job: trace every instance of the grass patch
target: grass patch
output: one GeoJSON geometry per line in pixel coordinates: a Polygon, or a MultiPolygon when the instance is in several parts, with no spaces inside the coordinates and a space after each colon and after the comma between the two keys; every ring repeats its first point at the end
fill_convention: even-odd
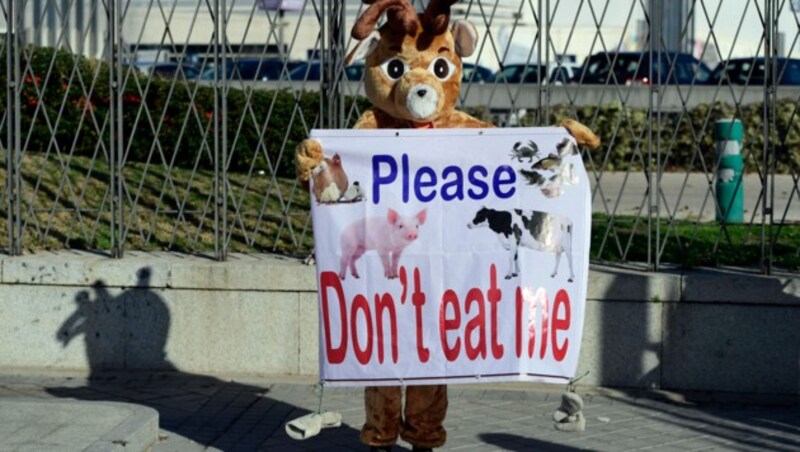
{"type": "MultiPolygon", "coordinates": [[[[125,249],[197,252],[214,252],[216,237],[225,240],[231,252],[273,252],[289,255],[306,255],[313,247],[310,227],[308,194],[291,179],[256,174],[228,173],[225,183],[228,191],[224,209],[227,234],[214,225],[222,223],[222,217],[215,221],[215,185],[213,169],[200,168],[196,170],[128,161],[122,171],[123,197],[116,209],[121,205],[125,228],[120,233],[125,249]]],[[[111,246],[112,196],[110,167],[104,160],[86,157],[56,157],[40,153],[27,153],[23,157],[21,175],[21,218],[24,249],[30,252],[63,249],[94,249],[109,250],[111,246]]],[[[0,218],[0,245],[8,246],[5,187],[1,187],[4,204],[0,218]]],[[[0,169],[0,178],[6,179],[6,167],[0,169]]]]}
{"type": "MultiPolygon", "coordinates": [[[[602,214],[593,214],[591,257],[592,261],[617,262],[631,261],[644,262],[648,261],[648,249],[653,250],[650,259],[654,262],[656,246],[660,255],[660,262],[678,265],[685,268],[704,266],[729,266],[756,267],[760,264],[762,252],[762,228],[760,224],[727,225],[723,228],[716,222],[703,223],[685,220],[660,220],[658,226],[658,244],[656,244],[656,223],[649,225],[653,232],[649,245],[647,219],[630,216],[618,216],[612,217],[602,214]]],[[[764,253],[768,254],[769,236],[773,236],[772,265],[794,271],[800,269],[800,224],[787,224],[766,229],[766,244],[764,253]]]]}

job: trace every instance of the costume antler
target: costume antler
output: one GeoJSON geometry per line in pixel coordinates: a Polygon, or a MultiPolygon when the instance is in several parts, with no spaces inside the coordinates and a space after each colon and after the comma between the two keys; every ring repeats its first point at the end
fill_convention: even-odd
{"type": "Polygon", "coordinates": [[[447,29],[450,18],[450,6],[456,3],[459,0],[431,0],[426,8],[422,18],[422,25],[427,32],[436,35],[443,33],[447,29]]]}
{"type": "Polygon", "coordinates": [[[356,39],[361,40],[367,37],[372,31],[383,13],[387,12],[387,21],[389,26],[396,31],[411,34],[415,33],[419,24],[419,19],[416,12],[410,3],[406,0],[362,0],[364,4],[370,5],[367,9],[358,19],[352,29],[351,35],[356,39]]]}

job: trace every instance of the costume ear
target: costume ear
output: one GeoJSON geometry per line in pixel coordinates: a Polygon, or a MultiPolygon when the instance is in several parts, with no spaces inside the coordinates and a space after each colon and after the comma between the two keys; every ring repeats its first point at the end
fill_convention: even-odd
{"type": "Polygon", "coordinates": [[[462,57],[468,57],[472,55],[477,47],[478,39],[478,32],[476,27],[470,22],[463,19],[455,20],[452,26],[452,34],[454,38],[457,54],[462,57]]]}
{"type": "Polygon", "coordinates": [[[380,33],[376,30],[371,33],[364,39],[358,42],[353,50],[345,57],[345,65],[348,65],[354,61],[364,59],[375,50],[377,49],[380,38],[380,33]]]}

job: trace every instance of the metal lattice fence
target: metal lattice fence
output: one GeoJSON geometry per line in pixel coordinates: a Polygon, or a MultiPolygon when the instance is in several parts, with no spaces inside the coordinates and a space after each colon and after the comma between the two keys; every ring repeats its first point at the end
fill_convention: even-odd
{"type": "MultiPolygon", "coordinates": [[[[363,65],[344,66],[345,55],[354,44],[348,32],[362,8],[361,1],[303,0],[111,0],[0,0],[2,41],[2,132],[2,248],[14,256],[29,250],[72,248],[104,250],[117,257],[131,249],[159,249],[209,253],[224,260],[228,252],[273,252],[303,256],[312,250],[308,195],[293,179],[291,163],[294,145],[316,127],[350,127],[368,105],[360,81],[363,65]]],[[[750,264],[769,272],[774,265],[796,270],[800,261],[800,209],[796,208],[800,175],[800,58],[800,22],[791,2],[783,0],[594,0],[461,0],[453,6],[453,16],[471,20],[481,33],[477,54],[466,61],[460,108],[504,126],[550,125],[565,117],[576,117],[602,135],[603,148],[583,154],[593,185],[593,260],[643,264],[655,270],[667,264],[750,264]],[[745,176],[733,180],[746,193],[741,224],[726,217],[717,190],[723,168],[715,145],[714,126],[718,119],[737,119],[744,124],[742,152],[745,176]]],[[[419,10],[428,2],[413,0],[419,10]]]]}

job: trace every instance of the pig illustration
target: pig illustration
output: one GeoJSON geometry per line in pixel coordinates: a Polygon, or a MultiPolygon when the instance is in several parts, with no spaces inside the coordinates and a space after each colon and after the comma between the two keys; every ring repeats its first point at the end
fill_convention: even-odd
{"type": "Polygon", "coordinates": [[[345,279],[348,266],[353,277],[360,278],[355,263],[367,250],[376,250],[381,259],[385,276],[390,279],[397,277],[399,259],[405,247],[418,238],[419,234],[419,228],[426,221],[426,208],[412,216],[403,216],[394,210],[389,209],[386,217],[369,217],[355,222],[342,231],[341,240],[342,255],[339,276],[341,280],[345,279]]]}

